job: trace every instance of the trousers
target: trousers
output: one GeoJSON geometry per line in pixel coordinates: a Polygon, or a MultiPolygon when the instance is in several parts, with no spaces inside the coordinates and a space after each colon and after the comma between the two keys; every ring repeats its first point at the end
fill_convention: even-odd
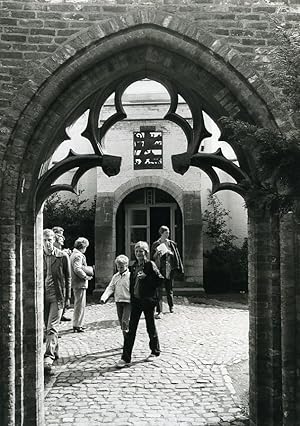
{"type": "Polygon", "coordinates": [[[122,358],[124,361],[129,363],[131,360],[132,352],[136,336],[137,329],[142,312],[144,313],[146,323],[146,327],[149,338],[149,346],[152,354],[155,354],[157,357],[160,353],[160,348],[158,336],[154,317],[155,303],[146,300],[131,304],[131,314],[129,324],[129,328],[128,332],[124,338],[124,345],[123,349],[122,358]]]}
{"type": "Polygon", "coordinates": [[[171,279],[166,279],[165,277],[162,288],[161,286],[157,289],[158,293],[158,303],[156,307],[156,310],[158,314],[162,313],[162,299],[163,287],[164,285],[165,289],[167,298],[167,302],[170,309],[173,308],[174,303],[173,300],[173,280],[171,279]]]}
{"type": "Polygon", "coordinates": [[[131,304],[126,302],[116,302],[116,305],[118,318],[123,334],[128,332],[129,326],[130,317],[131,311],[131,304]]]}
{"type": "Polygon", "coordinates": [[[75,288],[77,289],[73,289],[74,298],[74,302],[73,323],[73,327],[82,327],[84,319],[85,310],[86,304],[86,289],[84,288],[75,288]]]}
{"type": "Polygon", "coordinates": [[[47,299],[47,297],[44,302],[44,321],[46,329],[46,348],[44,356],[44,362],[47,364],[51,364],[55,361],[55,356],[58,355],[58,336],[59,326],[63,309],[59,309],[58,306],[57,300],[54,298],[47,299]]]}

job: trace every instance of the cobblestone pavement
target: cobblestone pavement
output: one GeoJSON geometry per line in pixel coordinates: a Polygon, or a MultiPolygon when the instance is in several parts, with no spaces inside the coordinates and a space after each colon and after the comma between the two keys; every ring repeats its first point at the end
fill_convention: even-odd
{"type": "MultiPolygon", "coordinates": [[[[231,377],[232,371],[240,371],[234,367],[248,360],[248,311],[217,306],[196,304],[176,304],[174,314],[165,313],[161,320],[156,320],[162,352],[160,357],[151,362],[144,362],[149,353],[148,339],[145,327],[145,320],[141,319],[133,352],[132,366],[118,371],[114,366],[121,356],[122,336],[117,320],[115,304],[112,302],[105,305],[92,304],[86,307],[85,333],[73,333],[71,322],[61,324],[60,357],[57,363],[55,375],[45,380],[45,417],[47,426],[95,425],[224,425],[248,425],[245,407],[234,385],[239,379],[231,377]]],[[[71,309],[67,315],[73,315],[71,309]]]]}

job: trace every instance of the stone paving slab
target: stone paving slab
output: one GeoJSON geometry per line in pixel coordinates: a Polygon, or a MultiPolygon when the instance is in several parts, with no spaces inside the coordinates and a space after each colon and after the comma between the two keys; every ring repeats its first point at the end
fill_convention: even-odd
{"type": "MultiPolygon", "coordinates": [[[[122,350],[122,334],[117,321],[115,304],[112,302],[105,305],[87,305],[85,323],[86,333],[72,333],[72,323],[61,323],[60,358],[57,362],[55,375],[45,381],[45,426],[69,425],[88,426],[105,425],[148,425],[242,425],[247,424],[244,407],[239,396],[236,392],[229,367],[248,360],[248,310],[230,309],[207,305],[186,304],[176,305],[175,314],[166,313],[161,320],[157,320],[157,327],[162,351],[161,356],[151,362],[144,361],[150,353],[144,319],[141,319],[133,352],[132,366],[118,371],[114,365],[120,358],[122,350]]],[[[67,314],[72,317],[72,309],[67,314]]]]}

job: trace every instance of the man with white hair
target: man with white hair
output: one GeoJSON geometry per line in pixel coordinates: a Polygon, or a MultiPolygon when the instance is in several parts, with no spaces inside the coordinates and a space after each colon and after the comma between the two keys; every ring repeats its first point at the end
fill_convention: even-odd
{"type": "Polygon", "coordinates": [[[92,267],[87,265],[85,254],[86,250],[89,245],[89,241],[83,237],[78,237],[75,242],[73,251],[70,258],[71,264],[72,286],[74,297],[73,327],[73,331],[79,333],[84,332],[84,328],[83,326],[86,303],[86,291],[88,287],[88,281],[92,279],[94,274],[92,267]]]}
{"type": "MultiPolygon", "coordinates": [[[[68,254],[70,257],[71,253],[71,250],[69,249],[65,249],[63,248],[65,243],[64,229],[62,227],[58,226],[54,226],[52,229],[55,235],[55,239],[54,246],[68,254]]],[[[67,317],[65,314],[67,309],[65,305],[62,313],[61,320],[62,321],[71,321],[71,318],[67,317]]]]}
{"type": "Polygon", "coordinates": [[[70,303],[71,287],[71,273],[69,256],[64,252],[54,246],[55,238],[55,233],[50,229],[44,229],[43,234],[44,258],[44,318],[46,330],[46,349],[44,357],[44,371],[46,375],[52,375],[54,371],[53,363],[57,356],[58,352],[58,330],[64,306],[68,307],[70,303]]]}

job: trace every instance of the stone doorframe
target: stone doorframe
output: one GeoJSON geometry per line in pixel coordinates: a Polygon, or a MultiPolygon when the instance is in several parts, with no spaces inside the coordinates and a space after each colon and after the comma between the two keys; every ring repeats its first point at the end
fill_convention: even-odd
{"type": "Polygon", "coordinates": [[[117,188],[116,191],[97,194],[96,208],[95,229],[95,258],[101,260],[96,266],[96,277],[101,275],[101,280],[96,281],[95,297],[98,297],[103,291],[110,279],[113,271],[114,260],[116,255],[116,225],[115,221],[118,208],[127,195],[138,189],[147,187],[158,188],[170,194],[175,200],[181,210],[183,221],[183,261],[185,268],[185,276],[186,286],[183,282],[184,289],[180,290],[192,294],[199,294],[204,292],[203,285],[203,256],[202,225],[201,202],[200,192],[189,191],[185,191],[175,183],[166,178],[153,176],[139,176],[128,181],[117,188]],[[195,241],[194,235],[199,235],[199,241],[195,241]]]}
{"type": "MultiPolygon", "coordinates": [[[[42,270],[41,225],[35,203],[35,192],[41,166],[55,149],[58,143],[52,137],[61,122],[72,121],[72,114],[79,100],[87,100],[96,87],[113,85],[127,76],[138,79],[146,76],[162,81],[167,78],[180,86],[183,81],[190,86],[186,93],[196,93],[207,113],[216,121],[223,115],[231,115],[268,127],[285,126],[272,94],[247,63],[229,46],[177,17],[153,12],[138,12],[97,24],[67,42],[42,64],[33,64],[28,81],[17,95],[6,120],[9,141],[3,158],[0,217],[1,253],[0,321],[1,341],[0,367],[1,423],[10,425],[21,424],[44,425],[43,396],[42,329],[42,270]]],[[[299,224],[290,216],[281,220],[271,212],[249,211],[249,234],[250,246],[249,269],[250,305],[250,414],[251,426],[278,425],[279,418],[284,426],[300,423],[299,392],[300,386],[297,371],[299,360],[299,339],[295,339],[300,329],[296,302],[299,295],[299,224]]]]}

